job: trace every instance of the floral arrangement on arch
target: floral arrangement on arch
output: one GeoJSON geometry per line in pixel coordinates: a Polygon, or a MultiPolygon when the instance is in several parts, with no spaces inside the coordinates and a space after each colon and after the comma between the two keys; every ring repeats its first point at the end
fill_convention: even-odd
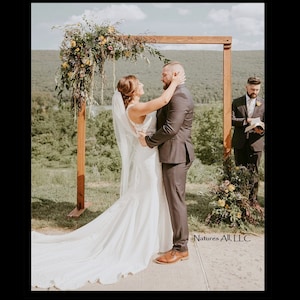
{"type": "MultiPolygon", "coordinates": [[[[58,92],[59,100],[63,102],[63,90],[71,90],[71,107],[76,111],[80,110],[83,102],[93,103],[94,74],[98,70],[102,80],[101,99],[103,105],[104,66],[106,60],[116,61],[122,58],[127,60],[136,61],[139,57],[143,58],[150,64],[150,60],[143,54],[147,50],[151,55],[156,56],[165,63],[169,60],[164,57],[158,50],[146,44],[146,42],[142,35],[133,37],[129,35],[125,36],[120,33],[116,28],[118,24],[105,24],[99,25],[91,23],[85,19],[85,24],[81,23],[65,26],[64,38],[61,44],[60,53],[61,64],[56,77],[56,89],[58,92]]],[[[113,70],[114,82],[113,86],[115,86],[115,69],[113,70]]],[[[113,67],[115,68],[114,62],[113,67]]]]}

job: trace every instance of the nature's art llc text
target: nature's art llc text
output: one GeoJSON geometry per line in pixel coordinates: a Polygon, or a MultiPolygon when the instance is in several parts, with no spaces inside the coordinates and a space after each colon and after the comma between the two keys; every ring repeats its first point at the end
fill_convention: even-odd
{"type": "Polygon", "coordinates": [[[200,241],[209,241],[228,242],[250,242],[250,239],[248,235],[232,234],[224,234],[220,236],[206,236],[198,234],[199,235],[194,234],[194,240],[199,242],[200,241]]]}

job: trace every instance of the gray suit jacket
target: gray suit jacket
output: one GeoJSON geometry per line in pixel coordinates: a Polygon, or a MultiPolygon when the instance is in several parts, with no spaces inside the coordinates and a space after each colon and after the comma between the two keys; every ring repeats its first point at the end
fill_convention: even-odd
{"type": "Polygon", "coordinates": [[[163,163],[179,163],[193,161],[195,156],[194,154],[194,150],[191,139],[191,133],[194,109],[193,99],[191,94],[184,84],[177,86],[172,98],[168,104],[157,111],[157,131],[151,136],[146,136],[146,141],[149,147],[153,147],[158,146],[160,161],[163,163]]]}
{"type": "MultiPolygon", "coordinates": [[[[246,127],[250,124],[247,124],[246,119],[248,118],[247,111],[246,99],[246,95],[233,100],[232,105],[232,125],[234,128],[232,139],[232,147],[234,148],[241,149],[244,145],[248,136],[249,141],[253,151],[264,151],[264,136],[253,132],[248,133],[248,134],[244,132],[246,127]]],[[[257,104],[259,101],[259,105],[256,104],[252,117],[253,118],[260,117],[261,121],[265,122],[264,118],[265,110],[265,103],[263,98],[257,97],[257,104]]]]}

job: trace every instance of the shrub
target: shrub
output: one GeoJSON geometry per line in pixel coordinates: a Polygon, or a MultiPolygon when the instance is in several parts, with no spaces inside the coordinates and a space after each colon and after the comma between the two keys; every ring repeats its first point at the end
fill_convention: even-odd
{"type": "Polygon", "coordinates": [[[222,109],[214,105],[203,111],[196,110],[193,125],[192,140],[194,145],[196,157],[200,159],[203,164],[209,165],[222,162],[223,154],[223,138],[222,109]]]}

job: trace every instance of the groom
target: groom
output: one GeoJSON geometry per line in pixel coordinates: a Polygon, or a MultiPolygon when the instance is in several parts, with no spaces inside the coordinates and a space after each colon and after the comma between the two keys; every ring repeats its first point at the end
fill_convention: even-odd
{"type": "MultiPolygon", "coordinates": [[[[187,207],[185,201],[185,192],[187,172],[191,165],[194,159],[194,150],[191,139],[191,132],[193,117],[194,106],[192,96],[190,92],[184,84],[180,84],[176,89],[173,96],[168,104],[157,111],[157,131],[151,136],[140,137],[140,143],[144,146],[148,146],[151,148],[158,146],[159,155],[162,168],[163,179],[169,208],[173,232],[173,246],[171,250],[155,259],[156,262],[162,264],[169,264],[174,263],[180,260],[189,259],[188,247],[189,231],[188,226],[187,207]]],[[[171,82],[172,76],[176,72],[185,73],[183,66],[178,62],[170,62],[163,66],[161,80],[164,84],[163,88],[166,89],[171,82]]]]}

